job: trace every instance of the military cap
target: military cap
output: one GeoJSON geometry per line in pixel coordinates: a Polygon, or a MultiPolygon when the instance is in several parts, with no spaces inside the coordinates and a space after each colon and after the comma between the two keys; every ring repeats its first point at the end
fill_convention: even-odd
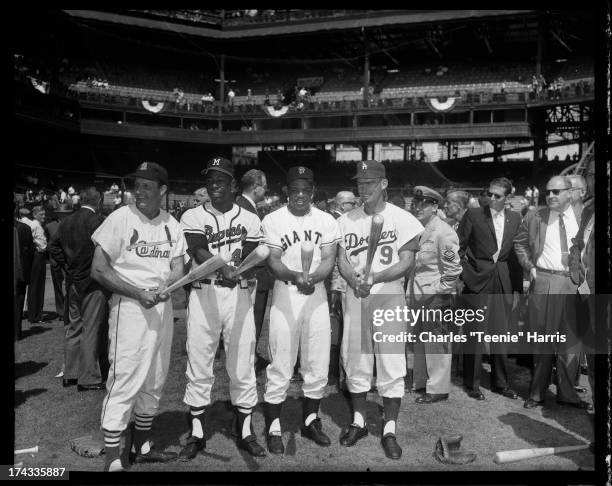
{"type": "Polygon", "coordinates": [[[433,203],[440,204],[443,202],[444,198],[436,191],[426,186],[415,186],[413,193],[416,200],[421,200],[433,203]]]}

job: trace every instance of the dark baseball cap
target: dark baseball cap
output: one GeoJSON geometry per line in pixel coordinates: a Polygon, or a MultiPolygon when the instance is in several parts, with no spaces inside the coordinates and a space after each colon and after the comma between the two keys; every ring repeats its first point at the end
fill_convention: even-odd
{"type": "Polygon", "coordinates": [[[147,161],[141,163],[138,167],[136,171],[128,175],[128,177],[141,178],[156,181],[161,185],[168,185],[168,174],[166,169],[160,165],[154,162],[145,162],[147,161]]]}
{"type": "Polygon", "coordinates": [[[223,157],[214,157],[208,160],[206,168],[200,174],[207,175],[209,171],[215,170],[223,173],[233,178],[234,176],[234,167],[233,163],[229,160],[223,157]]]}
{"type": "Polygon", "coordinates": [[[305,167],[301,166],[296,166],[290,168],[287,173],[287,185],[294,181],[299,179],[303,179],[309,181],[312,185],[314,182],[314,177],[313,172],[309,169],[305,167]]]}
{"type": "Polygon", "coordinates": [[[365,161],[361,161],[357,163],[357,168],[356,175],[351,179],[369,179],[386,178],[386,172],[385,167],[382,163],[375,160],[367,160],[365,161]]]}

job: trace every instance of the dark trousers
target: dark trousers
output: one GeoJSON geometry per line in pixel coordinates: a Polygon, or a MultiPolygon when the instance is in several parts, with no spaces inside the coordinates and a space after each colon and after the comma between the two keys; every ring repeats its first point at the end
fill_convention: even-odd
{"type": "MultiPolygon", "coordinates": [[[[470,305],[482,308],[487,307],[486,319],[488,332],[492,334],[502,332],[509,320],[512,302],[508,300],[508,296],[502,294],[501,287],[496,286],[491,291],[495,293],[481,295],[472,293],[466,288],[463,293],[466,297],[465,301],[470,305]]],[[[479,343],[474,339],[469,339],[463,346],[463,384],[469,390],[478,390],[480,386],[482,356],[484,349],[484,343],[479,343]]],[[[490,362],[491,370],[490,381],[491,387],[502,389],[509,387],[507,365],[507,353],[504,346],[491,342],[490,353],[490,362]]]]}
{"type": "Polygon", "coordinates": [[[69,325],[65,328],[64,351],[64,360],[65,364],[64,379],[78,379],[79,385],[89,385],[103,382],[103,375],[108,371],[107,355],[106,348],[108,344],[107,299],[102,290],[96,289],[88,292],[80,290],[75,286],[71,284],[68,289],[69,325]]]}
{"type": "Polygon", "coordinates": [[[17,282],[14,291],[14,325],[15,339],[20,339],[21,337],[22,327],[23,311],[25,299],[27,284],[24,282],[17,282]]]}
{"type": "Polygon", "coordinates": [[[59,265],[53,258],[49,258],[50,269],[54,291],[56,312],[59,319],[64,315],[65,298],[64,289],[64,273],[62,269],[59,265]]]}
{"type": "Polygon", "coordinates": [[[28,319],[32,324],[41,320],[44,302],[44,296],[46,276],[46,258],[44,253],[35,252],[32,263],[30,282],[28,289],[27,303],[28,311],[28,319]]]}

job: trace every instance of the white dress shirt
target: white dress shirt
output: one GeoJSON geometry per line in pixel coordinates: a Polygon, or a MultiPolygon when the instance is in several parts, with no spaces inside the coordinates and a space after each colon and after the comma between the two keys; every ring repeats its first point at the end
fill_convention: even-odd
{"type": "Polygon", "coordinates": [[[490,207],[497,243],[497,250],[492,256],[494,261],[497,262],[501,249],[502,243],[505,224],[505,211],[502,209],[501,211],[497,211],[490,207]]]}
{"type": "MultiPolygon", "coordinates": [[[[536,262],[536,266],[549,270],[560,271],[567,271],[569,267],[562,265],[562,254],[560,241],[559,224],[559,212],[551,210],[548,222],[544,246],[542,253],[536,262]]],[[[571,248],[572,244],[571,239],[577,234],[579,227],[572,207],[570,205],[563,213],[563,219],[566,231],[567,243],[567,249],[571,248]]]]}
{"type": "Polygon", "coordinates": [[[31,227],[33,239],[37,252],[43,253],[46,249],[47,245],[47,240],[42,226],[38,220],[35,219],[31,221],[31,227]]]}

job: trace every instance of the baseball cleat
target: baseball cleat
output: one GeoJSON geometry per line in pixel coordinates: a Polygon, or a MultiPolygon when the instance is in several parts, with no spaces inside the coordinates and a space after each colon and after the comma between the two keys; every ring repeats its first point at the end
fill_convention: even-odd
{"type": "Polygon", "coordinates": [[[186,444],[181,451],[178,457],[178,460],[183,461],[189,461],[195,458],[199,451],[205,449],[206,445],[206,442],[204,438],[201,438],[190,436],[187,440],[186,444]]]}
{"type": "Polygon", "coordinates": [[[382,441],[382,445],[385,452],[386,457],[392,459],[398,459],[402,456],[402,451],[401,447],[397,443],[395,434],[389,433],[383,437],[382,441]]]}
{"type": "Polygon", "coordinates": [[[433,394],[425,393],[425,394],[418,396],[415,400],[416,403],[423,404],[429,404],[441,401],[447,400],[449,395],[450,394],[433,394]]]}
{"type": "Polygon", "coordinates": [[[318,445],[326,447],[331,445],[331,441],[327,435],[322,431],[322,426],[320,418],[316,418],[307,426],[303,425],[301,429],[301,435],[314,441],[318,445]]]}
{"type": "Polygon", "coordinates": [[[281,435],[268,435],[267,440],[268,451],[273,454],[284,454],[285,451],[281,435]]]}
{"type": "Polygon", "coordinates": [[[359,440],[364,437],[368,436],[368,431],[367,427],[360,427],[352,423],[346,433],[341,436],[340,440],[340,444],[349,447],[353,446],[359,440]]]}
{"type": "Polygon", "coordinates": [[[250,435],[238,441],[238,447],[243,450],[247,452],[254,457],[264,457],[267,455],[264,448],[260,445],[258,443],[254,435],[250,435]]]}

